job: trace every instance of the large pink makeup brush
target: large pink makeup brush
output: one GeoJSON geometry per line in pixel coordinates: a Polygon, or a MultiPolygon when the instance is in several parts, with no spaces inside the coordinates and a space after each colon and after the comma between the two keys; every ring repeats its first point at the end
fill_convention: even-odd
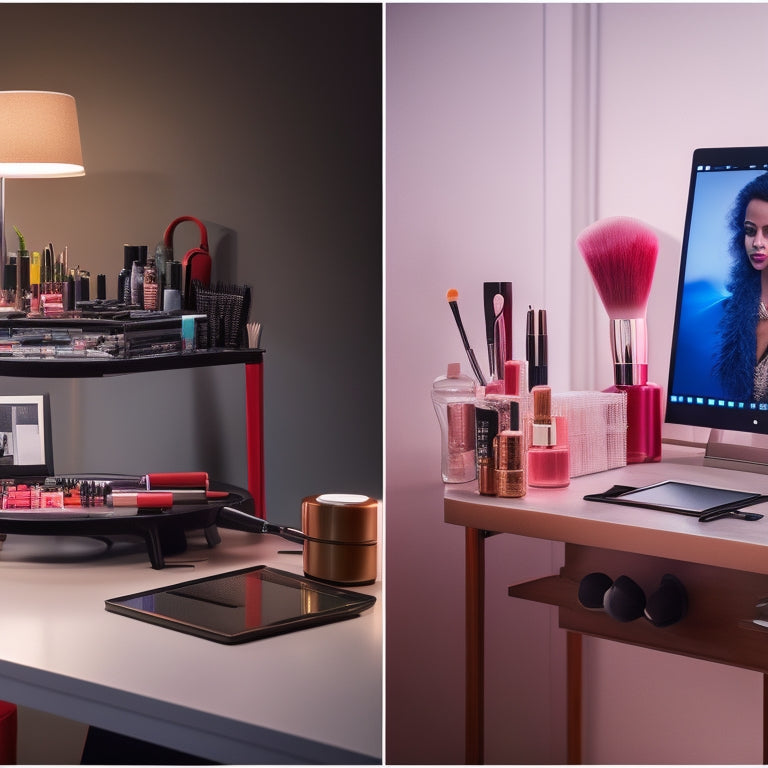
{"type": "Polygon", "coordinates": [[[586,263],[610,319],[611,345],[614,361],[614,386],[605,391],[625,391],[627,395],[627,463],[659,461],[661,457],[661,387],[648,381],[648,350],[646,317],[648,300],[658,253],[658,237],[644,222],[628,217],[610,217],[598,221],[586,228],[577,238],[576,243],[586,263]]]}

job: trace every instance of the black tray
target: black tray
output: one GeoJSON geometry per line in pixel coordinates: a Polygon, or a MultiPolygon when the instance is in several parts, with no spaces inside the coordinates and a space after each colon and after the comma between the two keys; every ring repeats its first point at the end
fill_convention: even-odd
{"type": "MultiPolygon", "coordinates": [[[[222,523],[235,528],[263,533],[263,525],[253,518],[254,505],[252,496],[245,489],[211,481],[210,490],[228,491],[227,498],[209,500],[206,504],[179,504],[164,512],[154,512],[122,517],[105,517],[54,519],[22,519],[4,518],[0,510],[0,534],[81,536],[105,539],[121,535],[134,535],[144,539],[152,567],[158,569],[165,567],[165,556],[185,552],[187,544],[185,532],[189,530],[202,530],[209,546],[213,547],[220,542],[218,525],[222,523]]],[[[100,474],[79,476],[98,480],[121,479],[125,476],[100,474]]]]}

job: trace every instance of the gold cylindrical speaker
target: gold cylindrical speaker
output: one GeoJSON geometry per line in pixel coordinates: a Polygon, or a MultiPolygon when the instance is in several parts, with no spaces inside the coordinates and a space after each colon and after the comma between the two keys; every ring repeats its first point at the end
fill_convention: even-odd
{"type": "Polygon", "coordinates": [[[377,572],[377,547],[378,501],[363,495],[351,494],[323,494],[304,498],[302,502],[302,531],[308,539],[304,542],[303,557],[303,568],[307,576],[339,585],[370,584],[375,583],[377,572]]]}

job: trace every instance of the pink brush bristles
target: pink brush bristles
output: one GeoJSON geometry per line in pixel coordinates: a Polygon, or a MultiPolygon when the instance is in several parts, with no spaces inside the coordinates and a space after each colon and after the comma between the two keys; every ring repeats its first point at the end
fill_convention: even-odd
{"type": "Polygon", "coordinates": [[[610,319],[637,318],[645,317],[658,251],[658,239],[653,230],[641,221],[628,217],[610,217],[598,221],[586,228],[577,238],[576,243],[589,269],[598,292],[610,319]]]}

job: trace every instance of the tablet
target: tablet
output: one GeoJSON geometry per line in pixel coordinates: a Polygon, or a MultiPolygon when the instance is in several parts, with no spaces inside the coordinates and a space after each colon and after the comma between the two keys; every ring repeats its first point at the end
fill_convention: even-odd
{"type": "Polygon", "coordinates": [[[614,495],[609,493],[592,495],[584,498],[693,515],[700,515],[722,508],[731,508],[736,509],[740,506],[747,506],[765,499],[762,495],[757,493],[703,486],[676,481],[666,481],[641,488],[628,489],[614,495]]]}
{"type": "Polygon", "coordinates": [[[304,577],[262,565],[106,600],[105,610],[224,644],[236,644],[354,617],[373,606],[376,597],[327,585],[304,577]]]}

